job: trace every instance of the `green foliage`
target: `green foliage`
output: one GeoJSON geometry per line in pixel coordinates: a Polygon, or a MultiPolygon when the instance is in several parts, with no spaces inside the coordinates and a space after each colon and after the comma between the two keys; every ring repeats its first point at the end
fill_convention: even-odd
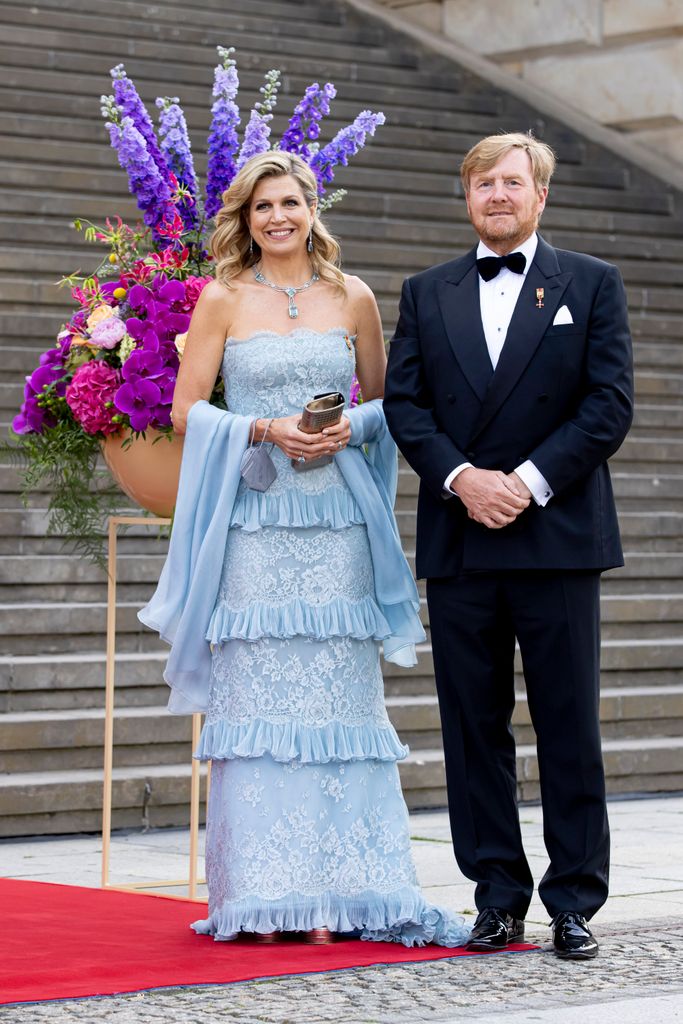
{"type": "Polygon", "coordinates": [[[105,520],[108,515],[120,512],[124,498],[107,473],[99,473],[96,465],[101,447],[97,438],[84,432],[81,426],[72,420],[65,419],[42,433],[11,434],[12,442],[0,445],[0,452],[21,468],[23,483],[22,501],[27,507],[30,495],[36,491],[49,491],[48,535],[62,535],[67,549],[86,556],[101,567],[106,568],[105,545],[105,520]]]}

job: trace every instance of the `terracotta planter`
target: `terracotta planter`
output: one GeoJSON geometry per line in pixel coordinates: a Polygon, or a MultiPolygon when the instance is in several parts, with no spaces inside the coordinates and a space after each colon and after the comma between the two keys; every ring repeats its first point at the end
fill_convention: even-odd
{"type": "Polygon", "coordinates": [[[183,446],[183,437],[174,434],[170,441],[157,431],[147,430],[145,439],[139,437],[126,447],[122,447],[130,432],[109,435],[102,444],[103,456],[113,477],[125,494],[147,511],[162,517],[171,517],[175,506],[183,446]]]}

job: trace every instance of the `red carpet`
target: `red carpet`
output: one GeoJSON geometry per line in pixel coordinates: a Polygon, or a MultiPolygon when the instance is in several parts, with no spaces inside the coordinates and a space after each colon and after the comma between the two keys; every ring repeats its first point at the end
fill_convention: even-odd
{"type": "MultiPolygon", "coordinates": [[[[432,947],[411,950],[393,943],[375,943],[351,940],[320,947],[287,940],[272,946],[257,944],[248,939],[223,944],[190,931],[189,924],[205,915],[204,904],[170,898],[46,883],[0,879],[2,934],[0,942],[0,1004],[114,994],[163,987],[225,983],[378,964],[396,964],[472,955],[463,950],[432,947]]],[[[511,951],[531,950],[538,947],[522,944],[509,947],[511,951]]]]}

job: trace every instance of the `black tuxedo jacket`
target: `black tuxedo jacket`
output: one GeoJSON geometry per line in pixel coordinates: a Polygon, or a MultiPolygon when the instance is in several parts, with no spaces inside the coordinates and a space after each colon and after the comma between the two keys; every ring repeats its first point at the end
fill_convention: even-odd
{"type": "Polygon", "coordinates": [[[444,577],[466,570],[600,570],[624,564],[607,459],[619,448],[632,421],[633,393],[632,357],[624,288],[617,268],[587,255],[554,249],[539,237],[537,250],[522,287],[495,373],[490,362],[481,320],[476,248],[461,258],[422,272],[404,282],[398,324],[391,344],[384,402],[389,427],[401,451],[420,477],[417,535],[417,576],[444,577]],[[445,498],[442,483],[460,463],[510,472],[529,458],[549,483],[555,495],[544,508],[532,504],[510,525],[496,531],[470,520],[458,497],[445,498]],[[555,314],[565,304],[575,322],[552,327],[555,314]],[[539,308],[537,289],[544,289],[539,308]]]}

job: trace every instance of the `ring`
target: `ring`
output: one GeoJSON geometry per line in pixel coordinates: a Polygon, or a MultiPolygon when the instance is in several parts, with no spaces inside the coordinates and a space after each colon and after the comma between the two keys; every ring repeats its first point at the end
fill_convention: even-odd
{"type": "Polygon", "coordinates": [[[305,463],[305,457],[303,451],[301,451],[299,456],[297,460],[300,463],[305,463]]]}
{"type": "Polygon", "coordinates": [[[340,441],[342,440],[339,440],[335,443],[337,443],[337,447],[340,452],[343,448],[344,447],[342,442],[340,441]]]}

